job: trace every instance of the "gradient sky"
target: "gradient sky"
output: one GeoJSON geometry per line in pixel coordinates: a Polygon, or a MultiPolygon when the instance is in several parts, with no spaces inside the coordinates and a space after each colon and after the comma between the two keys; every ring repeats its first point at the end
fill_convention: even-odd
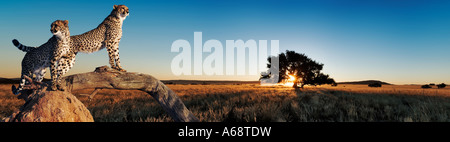
{"type": "MultiPolygon", "coordinates": [[[[0,23],[0,77],[13,78],[20,77],[21,61],[24,54],[12,45],[11,40],[15,38],[27,45],[38,46],[45,42],[52,36],[49,30],[51,22],[58,19],[69,20],[71,35],[81,34],[94,28],[110,13],[114,4],[126,4],[130,9],[130,15],[124,22],[122,39],[120,43],[120,54],[122,66],[129,71],[150,74],[160,79],[252,80],[258,80],[259,76],[173,76],[170,65],[172,59],[179,54],[170,52],[172,42],[178,39],[185,39],[193,43],[194,32],[199,31],[203,32],[203,40],[218,39],[225,47],[225,40],[279,40],[281,52],[288,50],[304,53],[313,59],[324,64],[324,71],[337,81],[349,81],[374,79],[396,84],[450,83],[450,1],[444,0],[440,1],[424,0],[420,1],[408,0],[321,0],[299,1],[264,0],[213,0],[185,1],[163,0],[155,1],[117,0],[35,1],[15,1],[3,1],[0,7],[4,14],[0,23]]],[[[92,71],[99,66],[108,65],[108,57],[105,49],[92,54],[78,53],[75,66],[68,74],[92,71]]],[[[205,52],[203,58],[209,55],[205,52]]]]}

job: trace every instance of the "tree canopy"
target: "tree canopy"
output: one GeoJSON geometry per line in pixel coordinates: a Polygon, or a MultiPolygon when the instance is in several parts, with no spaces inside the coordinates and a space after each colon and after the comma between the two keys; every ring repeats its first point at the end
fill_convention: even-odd
{"type": "MultiPolygon", "coordinates": [[[[335,83],[334,79],[330,78],[329,75],[321,73],[321,71],[323,68],[324,64],[319,63],[311,59],[302,53],[296,53],[295,51],[291,51],[287,50],[286,53],[281,53],[276,57],[279,61],[279,79],[278,81],[279,83],[283,81],[288,80],[291,76],[295,77],[293,87],[297,87],[300,82],[302,89],[305,84],[314,85],[331,84],[335,83]]],[[[269,57],[267,66],[270,70],[271,66],[271,57],[269,57]]],[[[270,76],[268,75],[261,74],[261,78],[270,78],[270,76]]]]}

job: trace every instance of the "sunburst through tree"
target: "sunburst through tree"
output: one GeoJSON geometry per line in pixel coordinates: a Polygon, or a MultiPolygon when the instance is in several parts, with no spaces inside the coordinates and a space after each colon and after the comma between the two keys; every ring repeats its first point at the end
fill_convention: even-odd
{"type": "MultiPolygon", "coordinates": [[[[302,88],[306,85],[314,85],[331,84],[335,83],[334,79],[329,77],[330,76],[321,72],[323,68],[324,64],[319,63],[311,59],[304,54],[298,53],[291,51],[287,50],[286,53],[282,53],[277,56],[279,63],[279,78],[278,83],[282,83],[286,86],[293,86],[294,88],[299,86],[302,88]]],[[[271,68],[271,59],[269,56],[268,61],[269,63],[267,64],[269,69],[271,68]]],[[[261,75],[261,78],[270,78],[270,75],[261,75]]]]}

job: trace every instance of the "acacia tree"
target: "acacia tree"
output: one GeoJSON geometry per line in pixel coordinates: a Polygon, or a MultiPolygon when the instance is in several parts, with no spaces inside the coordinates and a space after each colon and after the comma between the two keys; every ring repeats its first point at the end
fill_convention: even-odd
{"type": "MultiPolygon", "coordinates": [[[[279,78],[278,82],[281,82],[290,78],[289,75],[296,77],[293,83],[293,88],[298,87],[298,83],[300,83],[302,89],[305,84],[314,85],[331,84],[336,82],[331,78],[327,75],[320,72],[323,68],[324,64],[319,63],[311,59],[304,54],[298,53],[291,51],[287,50],[286,53],[281,53],[275,58],[279,58],[279,78]]],[[[270,70],[271,66],[271,57],[269,57],[267,66],[270,70]]],[[[261,78],[270,78],[269,74],[261,74],[261,78]]]]}

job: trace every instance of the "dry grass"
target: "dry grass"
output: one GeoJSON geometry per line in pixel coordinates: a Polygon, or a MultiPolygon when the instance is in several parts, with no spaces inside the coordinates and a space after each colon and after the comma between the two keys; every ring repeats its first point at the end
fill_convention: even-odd
{"type": "Polygon", "coordinates": [[[12,94],[11,89],[11,85],[2,85],[4,84],[0,85],[0,119],[7,116],[11,115],[13,112],[18,110],[25,102],[26,101],[17,99],[17,97],[12,94]]]}
{"type": "MultiPolygon", "coordinates": [[[[340,122],[367,121],[425,121],[450,121],[450,89],[420,89],[420,86],[410,86],[386,85],[381,88],[370,88],[364,85],[340,85],[336,87],[325,86],[317,87],[307,87],[301,90],[283,87],[269,87],[243,84],[245,85],[167,85],[177,93],[186,105],[201,121],[208,122],[229,121],[236,122],[311,122],[336,121],[340,122]]],[[[95,96],[93,101],[89,102],[86,96],[75,95],[88,107],[94,117],[95,121],[107,122],[111,121],[140,122],[163,122],[172,121],[153,98],[144,92],[136,91],[102,90],[95,96]]],[[[16,99],[10,92],[10,85],[0,85],[0,118],[9,115],[20,107],[24,102],[16,99]]],[[[84,90],[75,92],[73,94],[89,93],[94,90],[84,90]]]]}
{"type": "Polygon", "coordinates": [[[330,89],[338,91],[345,91],[354,93],[358,93],[379,94],[387,94],[408,95],[415,95],[436,96],[443,96],[450,97],[450,89],[449,87],[441,89],[437,89],[436,85],[434,88],[428,89],[423,89],[422,90],[421,85],[383,85],[381,88],[377,88],[369,87],[366,85],[347,85],[343,84],[336,87],[327,86],[325,85],[318,88],[323,88],[330,89]]]}

